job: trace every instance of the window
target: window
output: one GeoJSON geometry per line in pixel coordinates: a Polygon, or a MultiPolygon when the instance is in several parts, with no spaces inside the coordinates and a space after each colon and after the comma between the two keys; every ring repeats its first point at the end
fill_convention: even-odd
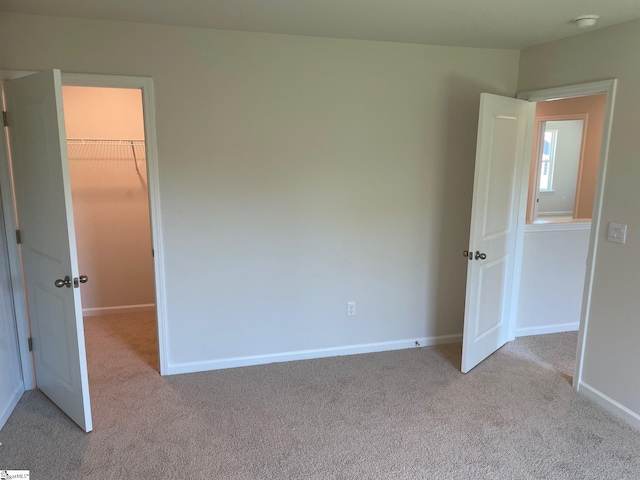
{"type": "Polygon", "coordinates": [[[539,190],[541,192],[551,192],[553,189],[553,176],[555,159],[557,135],[558,129],[547,129],[544,133],[544,137],[543,152],[541,162],[541,166],[539,190]]]}

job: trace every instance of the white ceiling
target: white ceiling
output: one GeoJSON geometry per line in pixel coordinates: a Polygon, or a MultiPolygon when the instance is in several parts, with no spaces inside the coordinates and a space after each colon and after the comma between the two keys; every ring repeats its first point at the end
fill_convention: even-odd
{"type": "Polygon", "coordinates": [[[204,27],[235,30],[428,44],[518,49],[577,34],[583,31],[571,24],[571,19],[582,14],[599,14],[601,18],[596,29],[635,19],[640,17],[640,0],[151,0],[0,0],[0,11],[174,25],[204,27]]]}

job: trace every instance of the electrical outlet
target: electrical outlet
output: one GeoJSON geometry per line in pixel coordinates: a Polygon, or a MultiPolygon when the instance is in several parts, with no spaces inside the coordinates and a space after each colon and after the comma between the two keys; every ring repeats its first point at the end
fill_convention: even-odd
{"type": "Polygon", "coordinates": [[[355,316],[356,314],[356,302],[347,302],[347,316],[355,316]]]}

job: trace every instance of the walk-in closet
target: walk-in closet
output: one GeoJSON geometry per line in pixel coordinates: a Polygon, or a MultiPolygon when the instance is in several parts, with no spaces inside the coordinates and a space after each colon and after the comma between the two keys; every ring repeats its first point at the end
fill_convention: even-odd
{"type": "Polygon", "coordinates": [[[98,382],[107,372],[103,366],[121,364],[122,370],[142,359],[147,366],[157,369],[157,353],[154,278],[142,99],[140,90],[65,86],[63,90],[64,109],[78,259],[80,272],[88,277],[88,282],[81,288],[90,383],[98,382]]]}

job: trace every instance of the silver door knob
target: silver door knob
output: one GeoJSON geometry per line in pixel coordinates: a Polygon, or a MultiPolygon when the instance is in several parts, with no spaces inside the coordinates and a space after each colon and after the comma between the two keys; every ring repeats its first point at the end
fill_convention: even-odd
{"type": "Polygon", "coordinates": [[[480,259],[483,260],[487,258],[486,254],[478,251],[476,251],[475,254],[475,258],[476,260],[480,259]]]}
{"type": "Polygon", "coordinates": [[[88,276],[84,275],[80,275],[79,278],[79,282],[83,284],[88,282],[88,276]]]}
{"type": "Polygon", "coordinates": [[[55,280],[54,284],[57,288],[61,288],[65,286],[68,288],[71,288],[71,279],[69,276],[65,276],[64,279],[59,279],[55,280]]]}

